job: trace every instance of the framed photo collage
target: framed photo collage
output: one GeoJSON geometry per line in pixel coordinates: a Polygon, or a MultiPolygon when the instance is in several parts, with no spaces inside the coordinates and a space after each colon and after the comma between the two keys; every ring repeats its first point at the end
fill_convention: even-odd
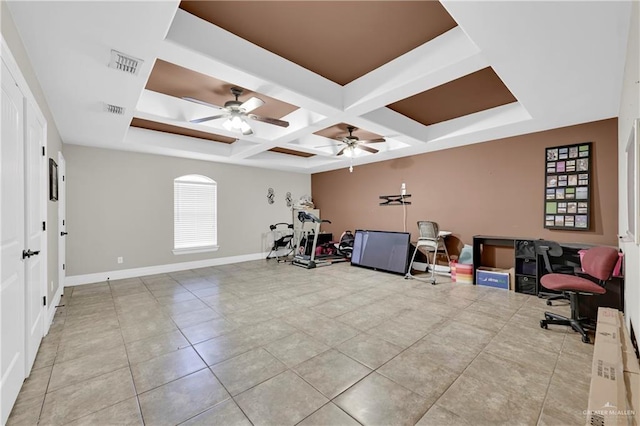
{"type": "Polygon", "coordinates": [[[546,167],[545,178],[545,204],[544,227],[551,229],[578,230],[588,230],[590,226],[590,219],[591,211],[590,202],[592,143],[586,142],[579,144],[547,148],[545,154],[546,158],[545,163],[546,167]]]}

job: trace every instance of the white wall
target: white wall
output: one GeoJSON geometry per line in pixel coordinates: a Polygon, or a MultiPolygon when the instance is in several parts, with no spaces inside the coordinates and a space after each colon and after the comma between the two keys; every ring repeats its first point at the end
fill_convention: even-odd
{"type": "Polygon", "coordinates": [[[65,145],[67,170],[67,273],[69,281],[74,283],[74,277],[106,272],[257,254],[268,251],[269,225],[279,222],[292,223],[291,209],[286,205],[285,194],[290,191],[294,200],[311,192],[310,175],[218,163],[72,145],[65,145]],[[173,179],[186,174],[201,174],[211,178],[218,183],[218,251],[214,252],[185,255],[173,255],[173,179]],[[273,188],[276,196],[274,204],[267,204],[267,188],[273,188]],[[116,259],[121,256],[125,262],[119,265],[116,259]]]}
{"type": "MultiPolygon", "coordinates": [[[[627,198],[627,175],[625,151],[633,124],[633,120],[640,117],[640,29],[640,6],[639,2],[633,2],[632,7],[630,31],[628,40],[626,62],[618,123],[619,179],[619,235],[625,235],[628,222],[628,209],[633,207],[628,205],[627,198]]],[[[627,320],[632,323],[637,338],[640,338],[640,249],[635,243],[621,240],[620,246],[625,253],[625,311],[627,320]]],[[[636,232],[639,232],[640,220],[636,218],[636,232]]],[[[640,196],[636,192],[636,197],[640,196]]]]}
{"type": "MultiPolygon", "coordinates": [[[[2,35],[10,50],[39,107],[47,121],[47,157],[52,158],[57,161],[58,151],[62,151],[62,141],[43,93],[16,27],[5,1],[0,1],[0,13],[1,21],[0,28],[2,35]]],[[[52,301],[59,288],[58,273],[58,206],[55,202],[47,201],[47,278],[47,284],[48,295],[47,300],[52,301]]]]}

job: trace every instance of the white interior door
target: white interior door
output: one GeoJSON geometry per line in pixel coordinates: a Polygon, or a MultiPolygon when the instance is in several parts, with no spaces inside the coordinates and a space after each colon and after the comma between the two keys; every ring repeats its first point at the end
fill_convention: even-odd
{"type": "Polygon", "coordinates": [[[27,103],[25,110],[25,185],[26,189],[25,200],[26,215],[25,220],[25,240],[28,253],[32,253],[25,261],[26,327],[26,374],[28,375],[35,359],[41,340],[44,334],[44,319],[46,315],[46,309],[43,302],[43,298],[46,294],[46,265],[44,253],[45,235],[43,225],[46,215],[44,208],[46,201],[46,192],[44,188],[44,178],[47,168],[43,151],[45,135],[45,125],[39,119],[34,109],[27,103]]]}
{"type": "Polygon", "coordinates": [[[24,174],[23,165],[24,161],[23,138],[23,96],[3,61],[0,78],[2,90],[1,104],[0,183],[0,249],[1,253],[0,272],[0,423],[5,424],[22,385],[26,370],[25,343],[25,310],[24,265],[21,252],[25,247],[24,216],[24,174]]]}
{"type": "Polygon", "coordinates": [[[59,278],[59,285],[63,287],[66,275],[66,217],[66,163],[64,157],[60,151],[58,154],[58,192],[59,190],[58,199],[58,228],[60,232],[58,239],[58,256],[59,278]]]}

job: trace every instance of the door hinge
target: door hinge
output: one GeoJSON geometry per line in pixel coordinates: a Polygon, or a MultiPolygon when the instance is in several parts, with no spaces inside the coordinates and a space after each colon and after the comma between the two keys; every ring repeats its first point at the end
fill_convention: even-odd
{"type": "Polygon", "coordinates": [[[43,306],[47,306],[47,297],[45,296],[43,296],[43,306]]]}
{"type": "Polygon", "coordinates": [[[47,155],[45,153],[45,148],[43,145],[42,150],[42,156],[43,156],[47,155]]]}
{"type": "Polygon", "coordinates": [[[66,264],[63,263],[62,267],[64,271],[65,269],[66,271],[66,264]]]}
{"type": "Polygon", "coordinates": [[[65,181],[65,177],[63,174],[62,179],[63,183],[65,181]]]}
{"type": "Polygon", "coordinates": [[[42,230],[45,231],[46,231],[46,223],[44,220],[42,223],[42,230]]]}
{"type": "Polygon", "coordinates": [[[63,227],[65,225],[65,221],[63,218],[62,223],[63,227]]]}

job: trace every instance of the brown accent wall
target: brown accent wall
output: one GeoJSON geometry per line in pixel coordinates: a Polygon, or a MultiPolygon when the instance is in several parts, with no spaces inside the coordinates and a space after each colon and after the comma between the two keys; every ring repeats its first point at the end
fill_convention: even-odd
{"type": "MultiPolygon", "coordinates": [[[[406,207],[407,230],[417,239],[417,220],[430,220],[438,222],[441,229],[453,231],[454,238],[447,245],[455,251],[465,243],[470,245],[475,234],[549,239],[564,242],[617,245],[618,215],[618,203],[617,118],[551,130],[355,167],[353,173],[349,173],[347,162],[343,169],[312,175],[312,194],[316,207],[320,209],[322,218],[331,220],[331,224],[323,225],[323,230],[333,232],[336,240],[344,230],[366,229],[394,231],[403,231],[404,212],[402,206],[379,206],[379,195],[400,195],[401,183],[405,181],[412,205],[406,207]],[[545,229],[543,221],[545,188],[545,148],[590,141],[594,143],[591,228],[587,231],[562,231],[545,229]]],[[[497,249],[487,262],[507,267],[512,252],[497,249]]]]}

